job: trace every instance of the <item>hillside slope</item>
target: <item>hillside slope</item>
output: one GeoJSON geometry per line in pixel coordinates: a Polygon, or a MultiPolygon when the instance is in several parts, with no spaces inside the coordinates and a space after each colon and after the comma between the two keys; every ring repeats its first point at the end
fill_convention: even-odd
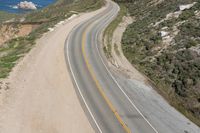
{"type": "MultiPolygon", "coordinates": [[[[197,124],[200,125],[200,49],[200,4],[199,0],[131,0],[128,3],[124,2],[129,11],[129,14],[136,19],[127,29],[124,34],[122,40],[122,44],[123,51],[128,60],[138,69],[150,78],[153,83],[157,86],[159,92],[174,106],[180,111],[197,124]]],[[[119,0],[118,2],[123,2],[123,0],[119,0]]]]}

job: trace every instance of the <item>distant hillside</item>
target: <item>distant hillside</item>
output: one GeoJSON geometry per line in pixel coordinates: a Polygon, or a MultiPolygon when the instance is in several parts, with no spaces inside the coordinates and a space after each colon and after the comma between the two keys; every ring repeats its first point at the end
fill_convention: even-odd
{"type": "Polygon", "coordinates": [[[0,12],[0,23],[4,22],[2,21],[6,21],[10,19],[11,19],[16,16],[16,14],[12,14],[1,11],[0,12]]]}
{"type": "Polygon", "coordinates": [[[142,72],[149,77],[160,93],[174,106],[189,118],[200,126],[200,0],[129,0],[129,2],[122,0],[115,0],[119,2],[124,2],[129,11],[129,14],[135,18],[135,20],[127,29],[123,36],[122,42],[123,44],[123,51],[128,60],[142,72]]]}

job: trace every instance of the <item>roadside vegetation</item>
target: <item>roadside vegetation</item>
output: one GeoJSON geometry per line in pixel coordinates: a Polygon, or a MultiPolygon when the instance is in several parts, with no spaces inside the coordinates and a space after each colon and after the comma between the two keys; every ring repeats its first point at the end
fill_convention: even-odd
{"type": "MultiPolygon", "coordinates": [[[[60,21],[70,17],[72,15],[76,13],[94,10],[99,8],[104,4],[103,0],[58,0],[55,4],[51,5],[44,9],[33,12],[23,15],[19,15],[17,19],[8,23],[4,23],[3,25],[8,25],[16,28],[17,27],[24,25],[25,24],[36,25],[38,26],[31,31],[28,35],[20,37],[14,37],[13,39],[9,40],[0,46],[0,78],[6,78],[9,74],[12,69],[21,57],[22,57],[28,52],[29,52],[32,47],[34,47],[35,42],[37,38],[41,37],[43,33],[48,31],[48,28],[52,27],[60,21]]],[[[0,17],[1,21],[6,20],[13,18],[12,14],[8,19],[5,15],[5,17],[0,17]]]]}
{"type": "Polygon", "coordinates": [[[8,13],[1,11],[0,12],[0,24],[3,22],[16,17],[18,15],[14,14],[8,13]]]}
{"type": "MultiPolygon", "coordinates": [[[[115,0],[128,9],[128,13],[136,19],[131,25],[129,25],[124,34],[122,40],[122,47],[124,54],[131,63],[139,70],[147,76],[156,87],[159,93],[163,95],[169,102],[171,104],[191,120],[200,126],[200,0],[129,0],[128,2],[124,0],[115,0]]],[[[107,47],[106,52],[110,51],[107,47]]]]}
{"type": "MultiPolygon", "coordinates": [[[[103,36],[105,46],[104,44],[103,48],[104,52],[108,59],[109,58],[112,56],[111,53],[112,46],[111,46],[113,34],[114,31],[120,23],[122,20],[124,15],[125,16],[127,13],[127,9],[123,4],[119,4],[120,8],[120,10],[115,20],[111,22],[105,30],[103,36]]],[[[115,50],[117,50],[117,45],[115,45],[115,50]]],[[[115,52],[119,54],[119,51],[117,51],[115,52]]]]}

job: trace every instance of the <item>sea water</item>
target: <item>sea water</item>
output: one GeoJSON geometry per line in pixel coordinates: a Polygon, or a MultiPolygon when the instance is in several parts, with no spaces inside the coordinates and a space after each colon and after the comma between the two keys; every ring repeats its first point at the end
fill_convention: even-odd
{"type": "MultiPolygon", "coordinates": [[[[32,10],[28,10],[20,9],[18,8],[17,5],[18,4],[21,2],[25,1],[26,0],[4,0],[0,0],[0,11],[3,11],[11,13],[25,13],[30,11],[32,10]]],[[[50,4],[54,3],[56,0],[27,0],[26,1],[31,2],[32,2],[36,5],[37,9],[40,9],[45,7],[49,5],[50,4]]]]}

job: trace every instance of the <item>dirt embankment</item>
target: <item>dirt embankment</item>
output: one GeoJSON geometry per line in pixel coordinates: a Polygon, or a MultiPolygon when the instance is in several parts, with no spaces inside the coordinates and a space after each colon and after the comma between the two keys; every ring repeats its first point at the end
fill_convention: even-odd
{"type": "Polygon", "coordinates": [[[128,77],[142,82],[146,82],[146,78],[136,69],[132,66],[132,65],[126,58],[123,53],[121,46],[121,41],[123,33],[126,29],[128,25],[132,23],[134,20],[133,18],[124,16],[122,21],[119,25],[115,30],[113,34],[113,36],[111,46],[111,52],[112,58],[110,60],[111,63],[114,69],[115,69],[122,74],[128,76],[128,77]]]}
{"type": "Polygon", "coordinates": [[[14,38],[25,36],[27,35],[38,26],[37,24],[33,25],[34,24],[3,24],[1,25],[0,26],[0,45],[1,45],[7,41],[8,41],[14,38]]]}

